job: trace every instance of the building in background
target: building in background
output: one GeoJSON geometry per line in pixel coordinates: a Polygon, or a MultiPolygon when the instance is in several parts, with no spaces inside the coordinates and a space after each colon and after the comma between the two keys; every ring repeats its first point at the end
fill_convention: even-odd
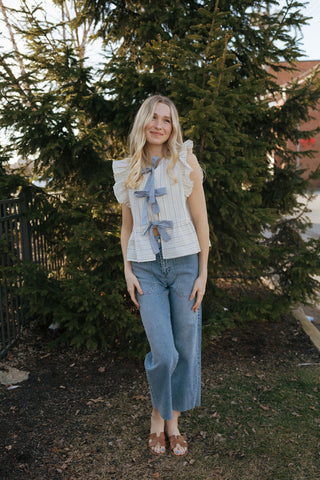
{"type": "MultiPolygon", "coordinates": [[[[303,177],[305,178],[320,165],[320,132],[313,137],[307,140],[301,139],[299,144],[295,145],[291,142],[289,142],[290,149],[295,150],[297,153],[296,157],[297,167],[307,171],[303,172],[303,177]],[[301,156],[301,152],[312,149],[310,150],[314,150],[314,155],[312,159],[305,156],[301,156]]],[[[320,73],[320,60],[312,61],[308,60],[298,62],[294,71],[287,71],[283,70],[271,73],[275,76],[277,82],[281,88],[282,94],[276,99],[276,103],[280,108],[286,100],[286,96],[285,92],[287,84],[293,81],[300,83],[302,83],[317,71],[320,73]]],[[[319,108],[310,112],[313,119],[300,125],[300,130],[312,130],[320,126],[320,105],[319,108]]],[[[320,179],[316,180],[312,180],[311,183],[314,188],[319,189],[320,187],[320,179]]],[[[280,63],[280,65],[290,65],[285,62],[280,63]]]]}

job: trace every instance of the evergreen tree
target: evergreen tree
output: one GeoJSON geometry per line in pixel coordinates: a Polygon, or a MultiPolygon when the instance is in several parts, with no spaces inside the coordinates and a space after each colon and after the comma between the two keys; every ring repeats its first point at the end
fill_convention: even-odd
{"type": "Polygon", "coordinates": [[[60,324],[63,334],[61,338],[75,345],[118,347],[122,344],[130,351],[132,345],[138,346],[142,327],[134,325],[135,315],[124,299],[126,293],[119,242],[119,215],[114,210],[113,182],[110,158],[117,146],[112,144],[108,130],[108,104],[100,81],[99,66],[92,63],[87,56],[95,31],[83,1],[56,2],[61,12],[61,21],[54,23],[46,19],[45,12],[39,7],[31,8],[29,2],[23,2],[18,22],[11,27],[24,42],[23,54],[17,48],[2,56],[0,73],[1,91],[0,125],[6,132],[8,140],[2,149],[2,157],[5,161],[11,151],[20,157],[32,160],[33,174],[46,183],[44,191],[24,182],[10,182],[11,175],[4,176],[0,186],[2,195],[17,194],[17,187],[21,186],[31,206],[28,216],[30,220],[41,219],[44,232],[53,254],[64,261],[60,278],[47,276],[33,265],[23,265],[24,286],[23,290],[30,316],[47,325],[53,321],[60,324]],[[23,62],[23,73],[18,68],[17,57],[23,62]]]}
{"type": "Polygon", "coordinates": [[[288,149],[287,142],[310,136],[314,132],[300,132],[298,124],[308,119],[309,109],[316,106],[320,96],[319,81],[315,76],[302,85],[292,84],[286,89],[287,101],[280,110],[271,101],[281,93],[271,72],[285,67],[278,62],[284,59],[293,66],[301,56],[292,28],[298,30],[307,21],[301,12],[303,3],[289,0],[281,11],[277,0],[253,1],[201,0],[183,1],[161,0],[156,2],[128,0],[104,1],[59,0],[54,2],[61,10],[61,21],[49,22],[38,7],[33,9],[25,1],[16,30],[28,45],[22,56],[17,48],[1,56],[0,79],[1,101],[0,126],[9,132],[9,146],[2,149],[1,159],[5,160],[13,149],[22,157],[34,160],[34,173],[47,182],[47,191],[59,193],[60,197],[48,228],[55,240],[56,251],[65,256],[64,277],[59,280],[27,277],[30,312],[59,320],[64,325],[66,337],[77,345],[134,345],[138,349],[142,330],[128,306],[124,307],[125,286],[122,273],[118,226],[120,222],[112,192],[113,179],[109,159],[124,156],[126,148],[126,139],[136,111],[147,95],[158,92],[170,96],[178,107],[185,136],[194,140],[196,153],[205,172],[205,186],[211,231],[211,243],[209,289],[206,299],[205,325],[208,332],[258,317],[277,318],[293,303],[306,301],[314,296],[317,286],[314,276],[320,272],[319,242],[303,240],[302,235],[307,225],[296,196],[307,194],[308,185],[295,165],[295,153],[288,149]],[[88,48],[91,44],[104,55],[103,65],[89,61],[88,48]],[[282,168],[272,164],[269,158],[275,155],[281,159],[282,168]],[[271,280],[275,283],[274,291],[264,287],[271,280]]]}
{"type": "MultiPolygon", "coordinates": [[[[133,115],[142,99],[148,94],[160,92],[174,99],[181,115],[185,136],[194,140],[196,153],[205,171],[205,185],[208,207],[212,246],[210,260],[211,291],[206,299],[208,324],[237,319],[241,321],[259,316],[276,318],[292,304],[310,299],[318,287],[313,275],[319,273],[319,241],[303,241],[302,235],[308,224],[307,218],[302,215],[297,195],[307,195],[309,185],[295,165],[296,153],[287,147],[289,140],[296,144],[300,138],[310,136],[316,132],[301,132],[298,125],[309,118],[310,108],[316,108],[320,95],[319,80],[316,75],[302,85],[292,83],[286,90],[288,100],[280,110],[271,102],[281,93],[272,72],[285,67],[279,61],[286,60],[293,69],[301,54],[293,29],[297,32],[307,20],[301,12],[304,3],[289,0],[281,10],[277,1],[215,1],[173,2],[119,1],[103,29],[106,41],[117,42],[117,47],[105,70],[112,77],[108,83],[112,94],[115,116],[120,136],[127,131],[133,115]],[[275,290],[267,295],[263,285],[274,282],[275,290]],[[275,156],[281,159],[282,168],[271,163],[270,158],[275,156]]],[[[104,2],[98,2],[96,8],[103,11],[104,2]]]]}

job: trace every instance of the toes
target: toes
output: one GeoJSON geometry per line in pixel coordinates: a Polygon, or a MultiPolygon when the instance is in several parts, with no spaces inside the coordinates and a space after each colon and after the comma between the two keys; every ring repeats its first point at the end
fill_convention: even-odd
{"type": "Polygon", "coordinates": [[[175,454],[178,455],[182,455],[183,453],[183,448],[178,444],[176,445],[175,454]]]}
{"type": "Polygon", "coordinates": [[[165,448],[159,444],[155,445],[157,446],[152,447],[152,449],[154,452],[155,453],[163,453],[165,452],[165,448]]]}
{"type": "Polygon", "coordinates": [[[184,455],[186,453],[187,449],[186,447],[183,447],[179,444],[177,444],[174,451],[175,455],[180,456],[184,455]]]}

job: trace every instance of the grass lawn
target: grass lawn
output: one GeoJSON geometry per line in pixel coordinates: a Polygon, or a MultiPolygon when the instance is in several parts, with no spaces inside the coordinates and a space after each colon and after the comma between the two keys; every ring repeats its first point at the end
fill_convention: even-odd
{"type": "Polygon", "coordinates": [[[46,352],[43,345],[27,344],[18,346],[6,360],[10,364],[31,371],[30,379],[21,388],[9,391],[4,387],[0,387],[1,417],[5,419],[0,435],[2,461],[0,468],[0,479],[78,480],[142,480],[147,479],[176,480],[184,479],[201,480],[320,480],[320,357],[294,319],[289,315],[281,324],[256,324],[241,330],[226,332],[221,338],[210,341],[203,354],[203,373],[202,406],[181,416],[181,429],[187,436],[189,443],[189,456],[175,459],[169,452],[160,457],[152,455],[146,448],[150,413],[149,392],[142,365],[114,358],[102,353],[46,352]]]}

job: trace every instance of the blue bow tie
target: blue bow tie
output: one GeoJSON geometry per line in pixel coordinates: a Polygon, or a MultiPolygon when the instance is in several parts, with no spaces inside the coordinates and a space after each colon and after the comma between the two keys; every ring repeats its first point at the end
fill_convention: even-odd
{"type": "Polygon", "coordinates": [[[144,229],[143,235],[145,235],[149,232],[151,246],[154,253],[155,254],[159,253],[159,246],[154,236],[153,230],[154,226],[158,231],[160,236],[164,241],[168,241],[171,237],[170,236],[166,230],[168,228],[172,228],[173,226],[173,222],[168,220],[161,220],[163,221],[149,222],[149,223],[145,230],[144,229]]]}
{"type": "Polygon", "coordinates": [[[135,191],[134,194],[137,198],[145,197],[145,202],[143,207],[142,216],[142,225],[147,224],[147,206],[148,202],[151,204],[153,212],[157,215],[160,211],[160,209],[156,197],[164,195],[167,193],[166,187],[158,188],[160,189],[155,189],[155,172],[156,164],[158,160],[158,157],[152,157],[152,162],[151,167],[141,170],[142,174],[151,173],[146,183],[144,190],[139,191],[135,191]]]}

